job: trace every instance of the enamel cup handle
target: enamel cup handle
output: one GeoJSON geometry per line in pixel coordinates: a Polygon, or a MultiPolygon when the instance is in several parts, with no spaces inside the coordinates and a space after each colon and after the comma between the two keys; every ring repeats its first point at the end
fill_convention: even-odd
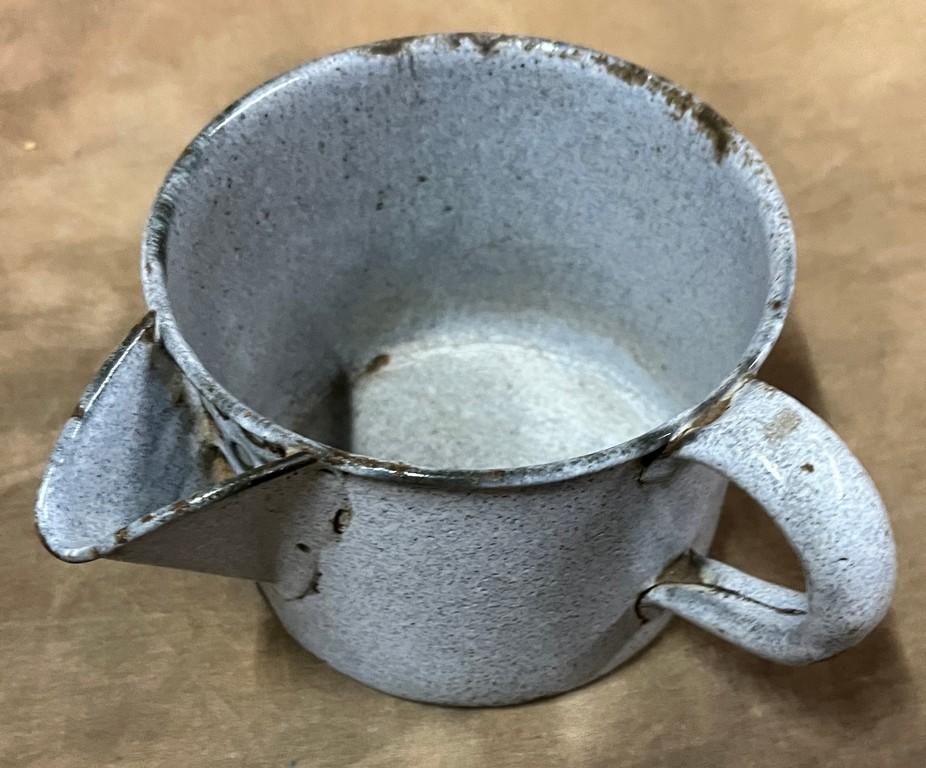
{"type": "Polygon", "coordinates": [[[640,606],[667,609],[706,630],[767,659],[787,664],[805,664],[827,658],[857,643],[877,625],[887,611],[894,587],[896,567],[894,543],[886,513],[874,484],[855,456],[821,419],[791,397],[762,382],[750,379],[735,393],[724,412],[707,425],[694,430],[671,456],[697,462],[719,471],[758,501],[782,532],[798,555],[804,571],[806,591],[802,593],[760,580],[726,564],[690,552],[690,569],[672,569],[641,596],[640,606]],[[667,575],[674,571],[683,573],[678,577],[667,575]]]}

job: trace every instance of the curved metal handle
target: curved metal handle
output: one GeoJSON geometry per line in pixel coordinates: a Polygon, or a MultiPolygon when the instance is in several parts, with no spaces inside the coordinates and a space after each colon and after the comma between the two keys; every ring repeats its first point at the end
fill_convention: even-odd
{"type": "Polygon", "coordinates": [[[736,392],[719,418],[687,435],[673,456],[695,461],[720,471],[762,504],[799,556],[805,575],[806,592],[802,593],[760,580],[722,563],[692,553],[689,572],[678,581],[661,581],[641,595],[640,605],[664,608],[719,636],[765,658],[787,664],[805,664],[827,658],[859,642],[885,616],[893,591],[896,571],[895,548],[886,512],[871,478],[838,436],[817,416],[788,395],[762,382],[749,380],[736,392]]]}

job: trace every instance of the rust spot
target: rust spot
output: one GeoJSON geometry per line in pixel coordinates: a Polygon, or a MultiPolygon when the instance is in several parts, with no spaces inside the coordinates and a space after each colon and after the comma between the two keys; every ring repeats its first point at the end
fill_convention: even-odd
{"type": "Polygon", "coordinates": [[[483,33],[459,33],[447,36],[448,42],[454,48],[459,48],[463,41],[469,41],[483,56],[487,56],[495,52],[496,48],[502,43],[511,39],[511,35],[495,35],[483,33]]]}
{"type": "Polygon", "coordinates": [[[804,463],[801,467],[802,470],[807,473],[812,473],[816,470],[813,464],[808,462],[809,463],[804,463]]]}
{"type": "Polygon", "coordinates": [[[678,88],[670,87],[666,83],[664,88],[662,88],[661,92],[666,102],[673,112],[673,117],[677,120],[681,119],[692,107],[694,103],[694,99],[693,95],[678,88]]]}
{"type": "Polygon", "coordinates": [[[153,513],[147,513],[140,518],[140,522],[145,523],[149,522],[155,518],[157,516],[153,513]]]}
{"type": "Polygon", "coordinates": [[[732,143],[732,125],[708,105],[697,101],[694,96],[639,66],[630,62],[616,61],[603,54],[598,54],[592,57],[592,61],[600,65],[611,75],[633,86],[645,86],[653,93],[661,95],[671,110],[674,117],[680,119],[689,114],[700,132],[713,144],[716,162],[721,162],[728,152],[732,143]]]}
{"type": "Polygon", "coordinates": [[[771,309],[776,311],[781,309],[783,305],[783,301],[779,299],[771,300],[768,305],[771,309]]]}
{"type": "Polygon", "coordinates": [[[363,373],[366,374],[372,374],[389,364],[391,358],[389,354],[381,353],[372,358],[365,367],[363,373]]]}
{"type": "Polygon", "coordinates": [[[663,457],[672,453],[693,433],[713,423],[729,409],[735,390],[734,390],[709,405],[702,411],[687,425],[669,440],[665,448],[658,457],[663,457]]]}
{"type": "Polygon", "coordinates": [[[400,54],[410,42],[416,38],[405,36],[377,42],[366,47],[367,52],[374,55],[387,56],[394,56],[400,54]]]}
{"type": "Polygon", "coordinates": [[[171,513],[180,514],[184,514],[190,511],[192,511],[193,507],[187,500],[180,500],[170,505],[168,509],[171,513]]]}
{"type": "Polygon", "coordinates": [[[639,86],[646,84],[650,77],[650,73],[646,70],[639,66],[629,62],[613,60],[604,55],[597,55],[592,59],[597,63],[601,64],[605,70],[609,74],[625,82],[630,85],[639,86]]]}
{"type": "Polygon", "coordinates": [[[727,411],[730,405],[730,398],[722,398],[713,403],[698,415],[690,424],[690,429],[699,429],[712,423],[727,411]]]}
{"type": "Polygon", "coordinates": [[[79,420],[83,419],[86,413],[86,410],[82,402],[79,402],[75,407],[72,412],[71,417],[79,420]]]}
{"type": "Polygon", "coordinates": [[[116,531],[114,535],[114,539],[116,543],[121,544],[126,543],[129,539],[127,528],[123,527],[116,531]]]}
{"type": "Polygon", "coordinates": [[[710,140],[714,147],[715,158],[718,163],[722,161],[728,152],[732,139],[730,123],[709,106],[701,103],[692,110],[691,114],[702,133],[710,140]]]}
{"type": "Polygon", "coordinates": [[[715,159],[719,164],[729,151],[732,140],[732,125],[707,104],[697,102],[693,95],[659,78],[655,78],[646,84],[652,91],[661,95],[672,111],[674,117],[678,120],[689,114],[700,132],[707,137],[714,147],[715,159]]]}
{"type": "Polygon", "coordinates": [[[763,430],[766,437],[771,441],[779,441],[794,431],[800,425],[801,420],[798,414],[794,411],[786,408],[778,412],[772,421],[764,426],[763,430]]]}
{"type": "Polygon", "coordinates": [[[140,341],[152,344],[156,343],[156,325],[154,321],[154,310],[148,313],[143,321],[146,324],[139,338],[140,341]]]}
{"type": "Polygon", "coordinates": [[[326,462],[330,465],[337,467],[346,464],[351,464],[376,469],[385,469],[395,475],[402,476],[411,473],[413,468],[409,464],[401,462],[385,462],[358,454],[350,454],[337,450],[332,450],[326,457],[326,462]]]}
{"type": "Polygon", "coordinates": [[[335,533],[341,535],[349,526],[352,519],[352,509],[345,507],[338,509],[332,521],[332,526],[335,533]]]}

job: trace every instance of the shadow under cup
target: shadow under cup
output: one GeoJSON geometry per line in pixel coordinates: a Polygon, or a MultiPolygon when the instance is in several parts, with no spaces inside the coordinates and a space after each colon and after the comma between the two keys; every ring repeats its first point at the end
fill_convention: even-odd
{"type": "Polygon", "coordinates": [[[251,409],[306,437],[344,450],[425,467],[473,469],[534,465],[599,451],[644,433],[702,401],[740,364],[757,332],[773,287],[769,251],[774,228],[768,171],[751,148],[709,109],[656,77],[579,49],[565,57],[549,43],[523,40],[487,49],[448,37],[348,51],[306,65],[255,91],[213,123],[180,159],[154,210],[165,218],[164,259],[167,297],[178,329],[210,374],[251,409]]]}

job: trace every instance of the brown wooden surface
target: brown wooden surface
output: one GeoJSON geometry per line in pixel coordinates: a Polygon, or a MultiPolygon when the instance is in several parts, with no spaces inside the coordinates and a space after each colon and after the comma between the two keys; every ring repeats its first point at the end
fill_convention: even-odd
{"type": "MultiPolygon", "coordinates": [[[[920,0],[888,2],[603,2],[372,2],[297,0],[288,2],[5,0],[0,9],[0,555],[0,764],[12,766],[346,766],[817,766],[926,766],[926,554],[926,409],[926,299],[926,9],[920,0]],[[98,364],[143,311],[137,271],[138,238],[149,203],[170,162],[206,119],[250,87],[304,59],[350,44],[427,31],[477,29],[531,33],[574,41],[622,55],[691,87],[737,124],[762,150],[780,179],[796,222],[801,258],[795,311],[764,376],[824,414],[866,463],[884,495],[898,537],[901,571],[895,606],[885,623],[860,648],[805,670],[771,666],[678,622],[648,652],[622,670],[579,692],[542,703],[497,711],[464,711],[415,705],[373,692],[327,668],[288,639],[249,583],[114,563],[67,566],[48,557],[32,534],[31,509],[39,475],[57,432],[98,364]]],[[[800,584],[795,561],[770,524],[741,495],[732,495],[715,552],[768,577],[800,584]]]]}

